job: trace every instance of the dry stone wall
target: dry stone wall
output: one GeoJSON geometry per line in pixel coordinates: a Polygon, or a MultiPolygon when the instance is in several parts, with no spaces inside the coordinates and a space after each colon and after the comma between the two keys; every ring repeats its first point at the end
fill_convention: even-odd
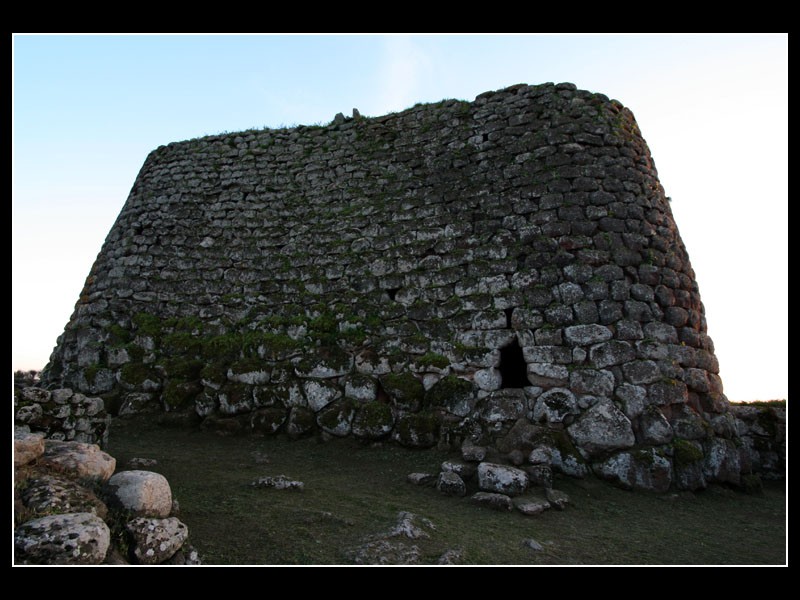
{"type": "Polygon", "coordinates": [[[207,426],[226,431],[248,430],[395,440],[412,447],[466,443],[495,445],[519,464],[548,464],[574,475],[594,472],[636,487],[703,487],[708,479],[738,482],[742,466],[735,422],[728,409],[695,278],[649,152],[631,112],[615,100],[565,84],[521,85],[479,95],[473,102],[446,100],[375,118],[337,116],[330,125],[216,135],[160,147],[149,155],[82,291],[74,312],[43,375],[44,382],[102,396],[112,411],[123,414],[154,410],[193,413],[207,426]]]}

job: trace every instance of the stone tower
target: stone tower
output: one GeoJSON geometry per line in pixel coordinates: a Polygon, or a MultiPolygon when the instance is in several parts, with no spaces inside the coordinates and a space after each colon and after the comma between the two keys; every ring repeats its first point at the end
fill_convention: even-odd
{"type": "Polygon", "coordinates": [[[616,101],[564,84],[513,87],[479,95],[474,102],[446,100],[375,118],[337,118],[329,125],[217,135],[159,147],[148,157],[88,277],[73,314],[45,370],[44,381],[102,396],[118,414],[160,410],[187,412],[209,427],[301,435],[319,432],[368,440],[390,438],[409,446],[488,444],[509,455],[579,476],[591,471],[629,487],[697,489],[712,481],[738,482],[744,468],[693,272],[649,152],[630,111],[616,101]]]}

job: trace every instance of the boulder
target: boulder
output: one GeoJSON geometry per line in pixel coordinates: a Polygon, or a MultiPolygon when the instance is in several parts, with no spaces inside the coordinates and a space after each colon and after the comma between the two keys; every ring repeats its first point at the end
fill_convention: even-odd
{"type": "Polygon", "coordinates": [[[614,483],[625,489],[637,489],[661,493],[668,491],[672,482],[672,464],[668,457],[664,456],[655,449],[619,452],[601,463],[594,465],[593,470],[597,475],[614,483]]]}
{"type": "Polygon", "coordinates": [[[29,479],[26,486],[21,493],[21,498],[25,506],[37,513],[44,514],[91,513],[104,520],[108,512],[106,505],[89,489],[80,485],[73,480],[49,475],[43,475],[29,479]]]}
{"type": "Polygon", "coordinates": [[[461,497],[466,495],[466,486],[462,478],[454,472],[448,472],[446,471],[439,474],[436,485],[437,490],[444,495],[461,497]]]}
{"type": "Polygon", "coordinates": [[[108,487],[113,497],[124,508],[139,516],[156,517],[168,517],[172,508],[172,493],[168,482],[164,476],[155,472],[140,470],[119,472],[109,479],[108,487]]]}
{"type": "Polygon", "coordinates": [[[523,514],[530,516],[540,514],[551,507],[550,502],[543,498],[530,496],[532,497],[518,497],[513,499],[513,503],[517,510],[523,514]]]}
{"type": "Polygon", "coordinates": [[[16,528],[14,535],[15,553],[15,561],[19,564],[81,565],[100,565],[104,560],[110,544],[110,530],[100,517],[90,513],[71,513],[47,516],[29,521],[16,528]]]}
{"type": "Polygon", "coordinates": [[[24,431],[20,428],[16,428],[14,440],[14,466],[19,467],[30,463],[42,456],[45,450],[44,433],[32,433],[24,431]]]}
{"type": "Polygon", "coordinates": [[[316,421],[320,428],[324,431],[332,435],[339,437],[343,437],[351,434],[351,426],[356,410],[356,405],[354,401],[348,400],[333,403],[327,406],[318,413],[316,421]]]}
{"type": "Polygon", "coordinates": [[[487,450],[486,447],[476,445],[469,440],[465,440],[462,445],[461,450],[463,460],[470,462],[480,462],[485,459],[487,450]]]}
{"type": "Polygon", "coordinates": [[[547,487],[546,492],[546,498],[552,507],[558,510],[563,510],[570,501],[568,496],[565,492],[547,487]]]}
{"type": "Polygon", "coordinates": [[[392,437],[403,446],[418,448],[427,448],[432,446],[436,443],[438,430],[438,424],[434,414],[424,413],[410,414],[406,415],[398,420],[392,437]]]}
{"type": "Polygon", "coordinates": [[[312,410],[302,406],[293,406],[290,410],[286,427],[286,431],[290,438],[298,438],[309,433],[314,430],[316,423],[315,416],[312,410]]]}
{"type": "Polygon", "coordinates": [[[638,431],[640,443],[648,445],[661,445],[669,443],[673,437],[673,432],[672,427],[668,421],[658,408],[654,406],[649,406],[643,413],[639,419],[639,423],[638,431]]]}
{"type": "Polygon", "coordinates": [[[741,468],[739,451],[733,441],[715,437],[706,443],[703,470],[706,480],[714,482],[724,482],[739,485],[741,468]]]}
{"type": "Polygon", "coordinates": [[[544,550],[544,547],[536,540],[531,538],[523,539],[522,546],[528,548],[533,551],[538,552],[544,550]]]}
{"type": "Polygon", "coordinates": [[[397,521],[394,527],[386,533],[386,537],[405,537],[409,539],[430,538],[429,532],[436,529],[435,525],[428,519],[407,511],[400,511],[397,516],[397,521]]]}
{"type": "Polygon", "coordinates": [[[360,406],[353,419],[352,424],[352,433],[357,437],[370,440],[376,440],[386,436],[390,433],[394,425],[394,416],[390,406],[384,403],[376,401],[368,401],[360,406]]]}
{"type": "Polygon", "coordinates": [[[105,452],[101,451],[98,445],[79,442],[50,440],[45,440],[45,452],[40,459],[40,465],[81,478],[87,478],[105,481],[110,478],[116,468],[116,460],[105,452]]]}
{"type": "Polygon", "coordinates": [[[478,465],[478,485],[481,490],[513,496],[522,494],[528,488],[528,476],[526,472],[518,468],[494,463],[483,462],[478,465]]]}
{"type": "Polygon", "coordinates": [[[181,547],[188,537],[188,527],[175,517],[162,519],[154,518],[137,517],[127,523],[126,528],[132,537],[134,554],[141,564],[160,564],[171,558],[181,547]]]}
{"type": "Polygon", "coordinates": [[[569,390],[565,388],[553,388],[540,395],[537,400],[533,410],[533,420],[536,422],[546,421],[548,423],[560,423],[569,415],[576,415],[580,413],[580,409],[575,395],[569,390]]]}
{"type": "Polygon", "coordinates": [[[525,398],[523,390],[510,388],[496,391],[479,401],[477,406],[481,419],[488,424],[495,424],[510,421],[515,421],[525,413],[525,398]]]}
{"type": "Polygon", "coordinates": [[[477,468],[475,464],[456,460],[448,460],[443,461],[440,468],[442,472],[452,472],[456,474],[464,480],[469,480],[475,475],[477,468]]]}
{"type": "Polygon", "coordinates": [[[485,506],[494,510],[503,510],[508,511],[512,510],[513,506],[511,498],[508,496],[503,494],[487,492],[477,492],[471,497],[472,501],[480,505],[485,506]]]}
{"type": "Polygon", "coordinates": [[[568,427],[568,432],[579,451],[586,457],[596,456],[609,451],[632,447],[635,442],[635,438],[630,420],[611,402],[607,400],[603,400],[586,410],[576,422],[568,427]]]}
{"type": "Polygon", "coordinates": [[[264,488],[271,488],[279,490],[289,489],[302,491],[304,488],[304,483],[300,481],[294,480],[284,475],[278,475],[276,476],[266,476],[260,477],[251,483],[251,487],[264,488]]]}
{"type": "Polygon", "coordinates": [[[437,475],[428,473],[423,473],[415,472],[407,475],[407,482],[416,485],[427,487],[432,487],[436,485],[437,479],[437,475]]]}

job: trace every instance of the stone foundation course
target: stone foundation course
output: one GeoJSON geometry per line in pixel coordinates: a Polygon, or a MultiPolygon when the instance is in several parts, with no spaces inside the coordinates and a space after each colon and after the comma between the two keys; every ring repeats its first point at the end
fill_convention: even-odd
{"type": "MultiPolygon", "coordinates": [[[[74,312],[42,375],[43,384],[102,399],[110,414],[173,413],[218,431],[389,440],[413,448],[479,446],[499,449],[502,460],[521,468],[544,466],[578,477],[593,472],[628,488],[698,490],[714,480],[736,484],[772,451],[746,447],[723,390],[697,282],[649,151],[631,112],[617,101],[566,84],[516,85],[480,95],[473,101],[447,100],[373,118],[340,116],[328,125],[222,134],[161,146],[148,156],[80,294],[74,312]]],[[[439,486],[461,493],[447,475],[439,486]]]]}

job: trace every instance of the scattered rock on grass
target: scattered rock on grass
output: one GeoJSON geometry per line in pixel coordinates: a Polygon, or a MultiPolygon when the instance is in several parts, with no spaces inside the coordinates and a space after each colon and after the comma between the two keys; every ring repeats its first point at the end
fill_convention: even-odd
{"type": "Polygon", "coordinates": [[[464,550],[460,548],[454,549],[449,549],[444,552],[440,557],[437,562],[438,565],[455,565],[462,564],[464,557],[464,550]]]}
{"type": "Polygon", "coordinates": [[[437,490],[444,495],[461,497],[466,495],[466,485],[460,476],[454,472],[450,472],[444,471],[439,474],[436,486],[437,490]]]}
{"type": "Polygon", "coordinates": [[[478,504],[497,510],[512,510],[513,506],[511,499],[509,496],[503,494],[486,492],[477,492],[472,496],[472,500],[478,504]]]}
{"type": "Polygon", "coordinates": [[[513,500],[514,506],[522,513],[529,516],[539,514],[550,508],[551,506],[549,502],[543,498],[535,497],[518,497],[513,500]]]}
{"type": "Polygon", "coordinates": [[[536,552],[544,551],[544,547],[538,542],[534,539],[528,538],[523,540],[522,545],[536,552]]]}
{"type": "Polygon", "coordinates": [[[546,488],[546,497],[551,506],[559,510],[564,510],[565,506],[570,502],[568,495],[560,490],[556,490],[551,488],[546,488]]]}
{"type": "Polygon", "coordinates": [[[278,475],[276,476],[266,476],[260,477],[251,483],[251,487],[264,488],[271,488],[279,490],[289,489],[300,490],[304,490],[304,483],[300,481],[290,479],[284,475],[278,475]]]}
{"type": "Polygon", "coordinates": [[[141,564],[159,564],[171,558],[181,547],[188,537],[188,527],[175,517],[163,519],[138,517],[128,522],[126,528],[131,534],[134,540],[134,553],[141,564]]]}

